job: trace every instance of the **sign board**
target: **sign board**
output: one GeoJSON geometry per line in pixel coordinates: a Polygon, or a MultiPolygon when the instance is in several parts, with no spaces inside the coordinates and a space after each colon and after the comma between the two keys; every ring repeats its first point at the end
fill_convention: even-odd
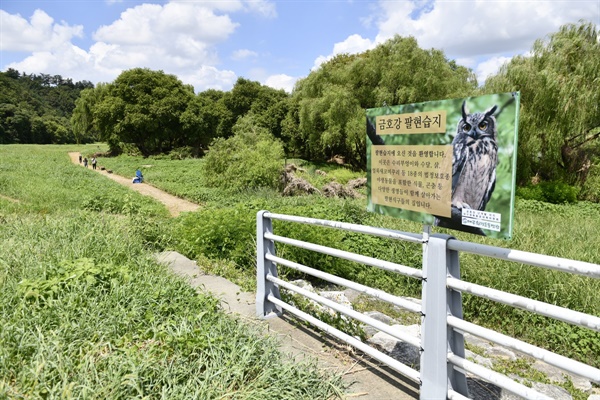
{"type": "Polygon", "coordinates": [[[520,94],[516,92],[473,97],[367,109],[367,164],[368,210],[379,213],[431,225],[499,238],[511,239],[513,225],[518,127],[520,94]]]}

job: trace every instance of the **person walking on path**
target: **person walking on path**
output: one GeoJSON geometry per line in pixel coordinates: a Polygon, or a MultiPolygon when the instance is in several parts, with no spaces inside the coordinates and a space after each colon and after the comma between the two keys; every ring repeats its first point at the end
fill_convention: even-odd
{"type": "Polygon", "coordinates": [[[93,157],[91,161],[93,170],[96,170],[96,165],[97,161],[95,157],[93,157]]]}
{"type": "Polygon", "coordinates": [[[88,166],[88,160],[86,156],[83,160],[83,164],[86,169],[88,166]]]}
{"type": "Polygon", "coordinates": [[[80,152],[79,157],[79,162],[81,165],[82,161],[82,156],[80,152]]]}

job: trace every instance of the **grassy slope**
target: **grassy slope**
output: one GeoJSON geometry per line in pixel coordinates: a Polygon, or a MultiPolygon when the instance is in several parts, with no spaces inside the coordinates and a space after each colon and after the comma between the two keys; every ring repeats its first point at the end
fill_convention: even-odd
{"type": "MultiPolygon", "coordinates": [[[[196,292],[151,259],[151,252],[170,245],[169,226],[171,222],[162,206],[124,188],[100,175],[71,164],[66,154],[74,148],[67,146],[0,146],[0,320],[0,398],[159,398],[298,399],[329,398],[340,390],[339,379],[322,375],[313,364],[292,365],[278,354],[275,344],[251,328],[227,317],[220,311],[214,298],[196,292]]],[[[95,151],[95,147],[74,150],[95,151]]]]}

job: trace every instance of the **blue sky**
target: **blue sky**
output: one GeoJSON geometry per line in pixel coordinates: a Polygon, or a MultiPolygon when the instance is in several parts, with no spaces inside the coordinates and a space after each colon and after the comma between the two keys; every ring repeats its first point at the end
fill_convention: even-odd
{"type": "Polygon", "coordinates": [[[201,91],[211,88],[230,90],[239,76],[291,92],[294,82],[336,54],[363,52],[396,35],[415,37],[422,48],[442,49],[447,57],[474,70],[480,83],[513,56],[527,53],[535,40],[558,30],[561,25],[586,20],[600,26],[600,0],[543,1],[425,0],[406,1],[390,0],[369,1],[363,0],[221,0],[211,1],[189,0],[153,1],[121,0],[0,0],[0,71],[12,68],[29,73],[59,74],[77,81],[112,82],[123,70],[144,67],[172,74],[201,91]]]}

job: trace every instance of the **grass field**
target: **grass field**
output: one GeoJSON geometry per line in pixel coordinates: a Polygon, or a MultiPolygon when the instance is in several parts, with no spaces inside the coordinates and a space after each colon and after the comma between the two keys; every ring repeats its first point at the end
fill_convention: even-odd
{"type": "Polygon", "coordinates": [[[96,147],[76,148],[65,146],[22,146],[0,146],[0,348],[0,398],[21,399],[93,398],[128,399],[132,398],[157,399],[324,399],[337,397],[343,389],[339,378],[322,373],[310,362],[293,363],[278,352],[275,342],[253,327],[224,315],[214,297],[196,292],[153,260],[152,253],[169,247],[173,241],[169,227],[172,222],[162,205],[128,190],[98,174],[69,163],[68,151],[95,151],[96,147]]]}

